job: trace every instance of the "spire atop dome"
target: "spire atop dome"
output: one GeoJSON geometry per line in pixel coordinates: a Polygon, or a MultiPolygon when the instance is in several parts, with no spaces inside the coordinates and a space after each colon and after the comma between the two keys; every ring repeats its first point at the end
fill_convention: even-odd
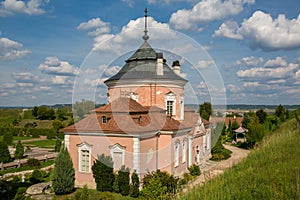
{"type": "Polygon", "coordinates": [[[148,34],[147,36],[148,31],[147,28],[147,24],[148,10],[146,7],[144,11],[145,12],[145,16],[144,14],[145,20],[145,28],[144,33],[145,33],[143,37],[144,41],[147,41],[149,38],[148,34]]]}

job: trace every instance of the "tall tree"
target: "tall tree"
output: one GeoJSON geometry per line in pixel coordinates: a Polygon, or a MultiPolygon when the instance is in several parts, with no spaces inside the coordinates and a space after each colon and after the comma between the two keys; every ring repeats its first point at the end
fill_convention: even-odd
{"type": "Polygon", "coordinates": [[[84,100],[84,99],[80,102],[75,102],[75,104],[73,106],[73,111],[74,117],[78,117],[77,118],[81,119],[83,118],[85,114],[87,114],[93,109],[95,109],[95,102],[88,100],[84,100]]]}
{"type": "Polygon", "coordinates": [[[276,109],[275,111],[275,115],[280,118],[281,121],[284,121],[285,119],[285,109],[283,105],[282,107],[281,103],[276,109]]]}
{"type": "Polygon", "coordinates": [[[53,128],[56,133],[60,130],[58,129],[60,129],[65,127],[64,123],[60,120],[59,119],[55,119],[52,124],[51,126],[52,130],[53,128]]]}
{"type": "Polygon", "coordinates": [[[19,159],[23,158],[24,152],[24,148],[20,140],[19,140],[16,146],[16,150],[14,156],[15,159],[19,159]]]}
{"type": "Polygon", "coordinates": [[[249,124],[248,125],[248,133],[246,135],[247,142],[249,146],[249,147],[253,147],[257,142],[261,141],[265,133],[265,130],[263,125],[259,123],[259,120],[257,116],[255,114],[251,119],[249,124]]]}
{"type": "Polygon", "coordinates": [[[74,170],[72,161],[68,151],[63,145],[56,159],[55,160],[55,166],[53,171],[52,182],[52,186],[55,193],[60,195],[63,194],[68,194],[74,191],[75,176],[75,172],[74,170]]]}
{"type": "Polygon", "coordinates": [[[199,112],[200,112],[200,116],[206,120],[210,121],[209,120],[209,119],[212,113],[212,106],[210,102],[204,102],[204,103],[200,105],[199,112]]]}
{"type": "Polygon", "coordinates": [[[113,170],[113,164],[114,164],[111,157],[110,156],[106,156],[103,154],[99,156],[98,155],[98,159],[94,161],[94,163],[92,167],[93,174],[94,180],[95,178],[96,186],[97,190],[102,191],[108,191],[112,192],[113,190],[113,185],[115,180],[115,176],[113,170]]]}
{"type": "Polygon", "coordinates": [[[135,170],[132,174],[131,179],[130,195],[132,197],[137,198],[139,195],[139,191],[140,183],[138,175],[135,170]]]}
{"type": "Polygon", "coordinates": [[[7,145],[11,145],[13,141],[13,135],[12,130],[15,130],[13,129],[7,129],[7,132],[6,130],[3,136],[3,142],[7,144],[7,145]]]}
{"type": "Polygon", "coordinates": [[[11,161],[11,158],[7,144],[2,141],[0,143],[0,164],[1,162],[3,163],[7,163],[11,161]]]}
{"type": "Polygon", "coordinates": [[[38,115],[38,111],[39,107],[35,106],[34,107],[32,110],[32,114],[36,119],[38,115]]]}
{"type": "Polygon", "coordinates": [[[129,168],[125,168],[125,167],[126,166],[122,165],[120,170],[118,171],[118,175],[115,177],[118,179],[117,183],[118,181],[118,186],[120,193],[124,196],[125,196],[129,195],[130,191],[130,172],[129,168]]]}
{"type": "Polygon", "coordinates": [[[259,122],[260,124],[264,124],[265,120],[266,120],[267,114],[263,109],[259,109],[259,110],[255,112],[257,113],[255,113],[259,120],[259,122]]]}

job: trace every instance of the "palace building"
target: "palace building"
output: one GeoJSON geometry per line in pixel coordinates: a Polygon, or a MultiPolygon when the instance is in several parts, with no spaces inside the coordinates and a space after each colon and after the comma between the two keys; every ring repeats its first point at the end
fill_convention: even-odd
{"type": "Polygon", "coordinates": [[[75,185],[80,188],[86,184],[91,188],[96,187],[92,172],[92,166],[98,155],[104,154],[112,157],[114,164],[114,170],[118,170],[124,165],[137,173],[141,179],[147,173],[157,170],[166,171],[175,176],[181,176],[191,164],[202,164],[209,158],[211,149],[211,131],[209,122],[200,118],[199,113],[184,107],[184,86],[188,81],[180,76],[181,67],[179,61],[174,61],[171,68],[164,58],[163,53],[155,51],[148,42],[147,27],[147,11],[145,17],[145,28],[142,45],[137,49],[133,55],[126,60],[124,65],[119,72],[104,82],[108,88],[108,104],[98,108],[77,123],[61,130],[65,135],[64,141],[72,159],[75,171],[75,185]]]}

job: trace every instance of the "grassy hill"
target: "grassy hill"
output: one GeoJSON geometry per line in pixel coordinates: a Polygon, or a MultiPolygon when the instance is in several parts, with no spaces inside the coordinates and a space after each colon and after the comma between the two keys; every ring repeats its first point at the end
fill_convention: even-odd
{"type": "Polygon", "coordinates": [[[228,170],[223,174],[208,182],[203,186],[196,187],[185,194],[180,196],[179,199],[248,199],[300,199],[300,133],[298,133],[295,127],[295,120],[293,119],[281,125],[280,128],[271,134],[265,137],[262,143],[257,149],[253,150],[243,162],[228,170]]]}

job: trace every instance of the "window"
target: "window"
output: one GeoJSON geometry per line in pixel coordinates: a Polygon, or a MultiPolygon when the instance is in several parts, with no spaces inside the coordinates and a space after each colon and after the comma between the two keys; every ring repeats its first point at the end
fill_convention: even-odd
{"type": "Polygon", "coordinates": [[[84,142],[82,144],[78,145],[76,146],[78,146],[79,160],[78,164],[79,172],[86,173],[90,173],[91,164],[91,154],[92,146],[84,142]]]}
{"type": "Polygon", "coordinates": [[[121,145],[117,143],[118,144],[113,145],[109,147],[110,149],[111,156],[113,160],[114,164],[114,169],[118,170],[122,167],[121,166],[125,164],[125,148],[127,147],[121,146],[121,145]]]}
{"type": "Polygon", "coordinates": [[[184,141],[183,139],[182,148],[182,163],[185,163],[186,161],[187,143],[186,138],[184,141]]]}
{"type": "Polygon", "coordinates": [[[175,144],[174,160],[174,167],[177,167],[179,164],[179,146],[180,144],[178,140],[175,144]]]}
{"type": "Polygon", "coordinates": [[[173,115],[173,101],[167,101],[167,114],[169,115],[173,115]]]}
{"type": "Polygon", "coordinates": [[[107,119],[106,116],[102,116],[102,124],[106,124],[107,123],[107,119]]]}

